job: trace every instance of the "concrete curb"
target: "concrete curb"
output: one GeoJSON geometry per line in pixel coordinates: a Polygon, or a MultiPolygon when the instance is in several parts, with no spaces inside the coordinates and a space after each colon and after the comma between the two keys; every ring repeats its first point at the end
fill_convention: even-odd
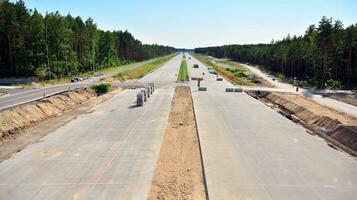
{"type": "Polygon", "coordinates": [[[200,154],[201,160],[202,169],[204,184],[205,189],[206,199],[209,200],[209,196],[208,192],[207,181],[206,177],[204,164],[203,159],[201,144],[198,128],[197,120],[196,116],[195,107],[193,102],[192,91],[190,86],[189,89],[190,87],[191,96],[191,100],[193,112],[195,120],[196,129],[196,133],[198,138],[198,142],[200,154]]]}

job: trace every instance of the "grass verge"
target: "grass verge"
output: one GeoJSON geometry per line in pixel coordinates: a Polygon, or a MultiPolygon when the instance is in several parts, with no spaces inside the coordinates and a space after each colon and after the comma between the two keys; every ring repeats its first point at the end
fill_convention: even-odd
{"type": "Polygon", "coordinates": [[[168,56],[164,56],[166,57],[159,58],[140,67],[130,70],[123,72],[114,76],[116,78],[122,80],[134,79],[141,78],[147,74],[158,68],[162,65],[167,62],[175,56],[176,55],[172,55],[168,56]]]}
{"type": "Polygon", "coordinates": [[[109,92],[110,88],[111,90],[111,84],[107,83],[100,83],[102,84],[93,85],[90,87],[97,95],[101,95],[106,93],[109,92]]]}
{"type": "MultiPolygon", "coordinates": [[[[15,85],[22,87],[20,88],[39,88],[44,87],[61,84],[70,83],[72,77],[68,76],[67,77],[63,77],[54,79],[47,80],[38,82],[38,83],[18,84],[15,85]]],[[[118,66],[100,69],[94,72],[93,71],[80,73],[81,74],[76,75],[76,77],[82,77],[80,78],[89,77],[99,74],[105,74],[109,73],[123,69],[127,68],[139,62],[130,62],[130,63],[118,66]]],[[[153,62],[160,59],[168,57],[166,56],[164,57],[151,59],[153,62]]]]}
{"type": "Polygon", "coordinates": [[[184,58],[181,63],[177,80],[180,81],[189,81],[189,76],[187,66],[186,60],[184,58]]]}
{"type": "Polygon", "coordinates": [[[243,67],[236,63],[236,65],[229,65],[232,67],[226,68],[222,67],[215,63],[213,63],[209,56],[197,54],[192,55],[201,62],[203,63],[210,68],[212,68],[217,71],[220,75],[226,78],[235,84],[240,85],[247,86],[251,86],[255,85],[253,81],[250,80],[251,75],[252,76],[251,72],[243,67]]]}

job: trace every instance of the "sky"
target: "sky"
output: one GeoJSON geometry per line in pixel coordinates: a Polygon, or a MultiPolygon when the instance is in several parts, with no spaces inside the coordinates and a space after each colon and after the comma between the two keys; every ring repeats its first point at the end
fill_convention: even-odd
{"type": "Polygon", "coordinates": [[[100,29],[107,30],[127,30],[144,43],[151,44],[155,43],[180,48],[190,48],[223,45],[228,44],[245,44],[268,43],[272,40],[283,39],[287,34],[296,35],[302,35],[310,24],[317,24],[323,16],[341,20],[345,26],[357,23],[357,0],[232,0],[23,0],[29,9],[35,8],[42,13],[57,11],[64,15],[80,16],[84,19],[92,17],[100,29]]]}

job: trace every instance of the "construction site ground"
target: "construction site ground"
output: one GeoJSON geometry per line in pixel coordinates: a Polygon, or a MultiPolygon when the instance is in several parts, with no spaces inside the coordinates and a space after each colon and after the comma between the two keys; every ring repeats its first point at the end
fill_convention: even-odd
{"type": "Polygon", "coordinates": [[[205,193],[203,169],[201,161],[199,141],[197,132],[192,104],[190,87],[176,87],[173,99],[167,127],[165,131],[159,155],[151,188],[149,195],[149,199],[197,199],[195,200],[206,199],[205,193]]]}

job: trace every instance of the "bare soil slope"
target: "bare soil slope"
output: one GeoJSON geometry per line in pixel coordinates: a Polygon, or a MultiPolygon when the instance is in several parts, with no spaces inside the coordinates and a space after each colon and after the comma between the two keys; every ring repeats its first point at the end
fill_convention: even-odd
{"type": "Polygon", "coordinates": [[[86,101],[94,97],[95,95],[94,93],[84,89],[83,90],[67,92],[42,99],[42,100],[33,102],[30,104],[23,105],[14,107],[14,108],[4,110],[0,112],[0,141],[13,138],[18,134],[23,132],[26,128],[32,127],[45,120],[52,117],[57,116],[64,112],[69,110],[86,101]]]}
{"type": "Polygon", "coordinates": [[[332,141],[336,141],[341,144],[336,144],[341,147],[342,143],[342,149],[346,147],[354,151],[353,154],[357,151],[357,119],[347,114],[339,112],[335,110],[322,105],[314,101],[295,94],[289,93],[274,93],[267,92],[261,93],[258,96],[262,97],[277,105],[284,110],[296,116],[303,121],[305,125],[317,132],[322,128],[326,129],[326,135],[332,138],[332,141]]]}

